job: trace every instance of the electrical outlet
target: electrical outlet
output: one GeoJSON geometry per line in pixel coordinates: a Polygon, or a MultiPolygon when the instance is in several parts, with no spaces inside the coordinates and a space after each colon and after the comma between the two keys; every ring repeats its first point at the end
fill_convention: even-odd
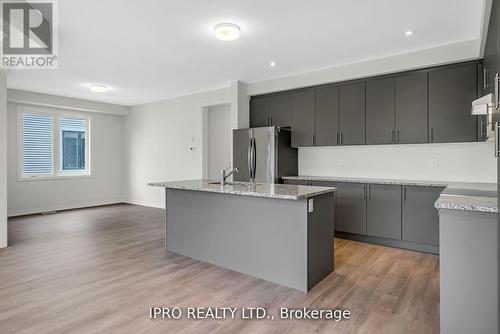
{"type": "Polygon", "coordinates": [[[438,161],[437,159],[431,159],[431,167],[435,168],[436,166],[437,168],[438,161]]]}

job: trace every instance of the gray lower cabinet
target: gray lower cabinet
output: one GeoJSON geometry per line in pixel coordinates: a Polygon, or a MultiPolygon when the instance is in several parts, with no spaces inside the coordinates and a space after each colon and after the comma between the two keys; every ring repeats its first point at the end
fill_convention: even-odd
{"type": "Polygon", "coordinates": [[[315,120],[315,90],[311,89],[311,90],[298,91],[291,94],[292,127],[291,142],[292,147],[314,146],[315,120]]]}
{"type": "Polygon", "coordinates": [[[350,83],[339,85],[339,141],[340,145],[361,145],[365,144],[365,81],[357,81],[350,83]]]}
{"type": "Polygon", "coordinates": [[[395,83],[394,78],[390,77],[386,78],[371,80],[367,80],[366,85],[366,144],[390,144],[395,141],[394,124],[395,109],[394,100],[394,95],[395,91],[394,86],[395,83]]]}
{"type": "Polygon", "coordinates": [[[437,246],[439,243],[439,218],[437,209],[434,208],[434,203],[436,202],[444,188],[438,187],[404,186],[403,189],[402,214],[402,240],[412,242],[422,243],[437,246]]]}
{"type": "Polygon", "coordinates": [[[270,105],[268,97],[259,97],[255,98],[252,98],[250,102],[250,111],[251,109],[250,118],[250,127],[263,127],[268,126],[269,118],[269,113],[270,105]]]}
{"type": "Polygon", "coordinates": [[[366,189],[364,184],[350,183],[337,183],[336,200],[336,231],[366,235],[367,230],[366,227],[366,204],[365,197],[366,189]]]}
{"type": "Polygon", "coordinates": [[[371,184],[367,186],[367,199],[366,212],[367,220],[366,225],[367,231],[367,235],[372,236],[393,239],[397,239],[401,240],[401,186],[397,185],[391,185],[371,184]]]}
{"type": "Polygon", "coordinates": [[[477,141],[477,120],[476,116],[471,115],[471,101],[476,100],[478,95],[477,78],[477,63],[471,63],[466,65],[458,65],[434,69],[429,72],[429,120],[430,142],[435,143],[458,142],[468,142],[477,141]]]}

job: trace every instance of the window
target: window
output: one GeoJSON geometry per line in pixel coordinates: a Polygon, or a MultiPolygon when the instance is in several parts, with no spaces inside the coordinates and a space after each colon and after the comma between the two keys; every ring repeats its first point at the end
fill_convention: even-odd
{"type": "Polygon", "coordinates": [[[19,130],[20,179],[27,179],[89,175],[89,116],[69,113],[61,113],[43,109],[22,107],[18,110],[19,130]]]}

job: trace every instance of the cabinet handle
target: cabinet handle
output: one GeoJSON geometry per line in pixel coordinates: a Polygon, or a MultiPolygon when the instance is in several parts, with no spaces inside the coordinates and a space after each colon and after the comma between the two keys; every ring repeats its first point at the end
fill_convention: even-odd
{"type": "Polygon", "coordinates": [[[391,129],[389,134],[390,138],[390,143],[393,143],[394,141],[394,131],[395,130],[391,129]]]}
{"type": "Polygon", "coordinates": [[[403,189],[403,201],[406,201],[407,197],[407,189],[405,186],[403,189]]]}
{"type": "Polygon", "coordinates": [[[312,144],[314,147],[315,143],[315,135],[313,132],[312,137],[312,144]]]}
{"type": "Polygon", "coordinates": [[[432,127],[431,126],[430,142],[432,143],[434,139],[434,132],[432,127]]]}
{"type": "Polygon", "coordinates": [[[372,186],[368,185],[368,198],[371,198],[371,187],[372,186]]]}
{"type": "Polygon", "coordinates": [[[336,143],[337,145],[340,144],[339,139],[339,133],[337,133],[336,136],[336,143]]]}
{"type": "Polygon", "coordinates": [[[340,144],[343,144],[343,136],[341,131],[340,134],[340,144]]]}
{"type": "Polygon", "coordinates": [[[271,126],[273,124],[272,121],[272,117],[270,117],[269,125],[271,126]]]}
{"type": "Polygon", "coordinates": [[[366,199],[366,187],[364,184],[363,189],[363,199],[366,199]]]}
{"type": "Polygon", "coordinates": [[[488,69],[487,68],[483,68],[483,90],[486,90],[488,85],[487,82],[488,73],[488,69]]]}
{"type": "Polygon", "coordinates": [[[399,134],[400,132],[398,128],[396,131],[397,137],[396,141],[398,144],[400,139],[398,138],[400,138],[399,134]]]}

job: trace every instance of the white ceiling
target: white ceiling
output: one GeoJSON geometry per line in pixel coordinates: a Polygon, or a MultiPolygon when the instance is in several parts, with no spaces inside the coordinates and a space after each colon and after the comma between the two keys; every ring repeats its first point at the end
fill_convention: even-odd
{"type": "Polygon", "coordinates": [[[227,86],[232,79],[251,82],[423,49],[480,38],[483,0],[315,0],[311,1],[297,0],[132,0],[64,0],[59,2],[59,70],[25,70],[11,71],[8,75],[8,87],[126,105],[134,105],[227,86]],[[241,26],[241,38],[234,42],[221,42],[213,36],[213,26],[220,22],[232,22],[241,26]],[[90,92],[86,85],[93,82],[109,84],[114,89],[104,94],[90,92]],[[407,38],[403,32],[410,29],[416,33],[407,38]],[[274,69],[269,66],[270,60],[278,63],[274,69]]]}

